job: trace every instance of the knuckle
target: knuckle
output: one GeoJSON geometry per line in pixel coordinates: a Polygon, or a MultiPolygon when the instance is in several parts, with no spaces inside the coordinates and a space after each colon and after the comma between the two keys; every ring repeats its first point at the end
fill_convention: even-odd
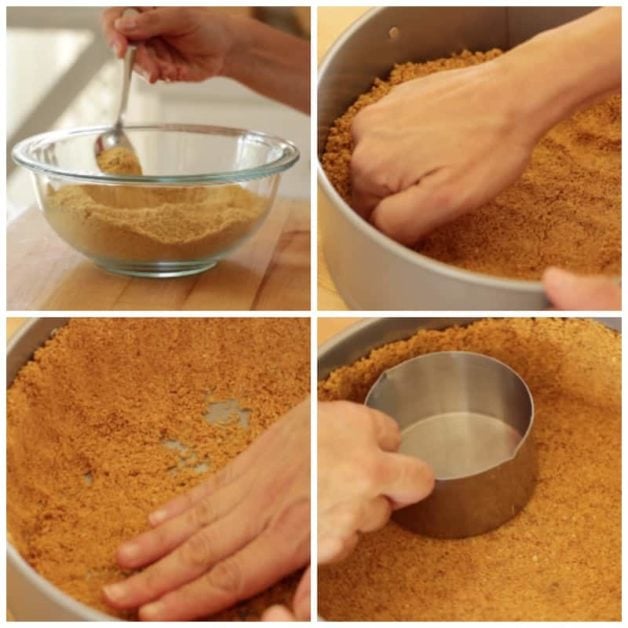
{"type": "Polygon", "coordinates": [[[304,496],[292,502],[279,512],[270,522],[268,526],[268,532],[276,538],[278,542],[282,544],[283,548],[293,554],[298,555],[309,552],[310,538],[310,518],[311,506],[309,496],[304,496]]]}
{"type": "Polygon", "coordinates": [[[162,580],[160,571],[155,567],[150,567],[137,575],[136,590],[141,591],[143,595],[147,595],[151,596],[160,594],[162,587],[162,580]]]}
{"type": "Polygon", "coordinates": [[[341,524],[341,528],[349,535],[359,528],[363,509],[361,505],[356,503],[345,511],[341,524]]]}
{"type": "Polygon", "coordinates": [[[192,536],[182,545],[179,551],[182,563],[188,566],[197,568],[204,567],[211,563],[214,552],[214,546],[213,541],[207,531],[203,531],[192,536]]]}
{"type": "Polygon", "coordinates": [[[214,521],[216,514],[216,510],[211,499],[203,499],[191,508],[188,515],[190,524],[196,528],[199,528],[205,526],[214,521]]]}
{"type": "Polygon", "coordinates": [[[370,494],[378,493],[384,479],[385,473],[385,468],[379,456],[370,456],[365,458],[362,464],[365,482],[370,494]]]}
{"type": "Polygon", "coordinates": [[[217,591],[229,600],[236,601],[241,600],[244,583],[244,579],[242,570],[237,560],[231,559],[222,562],[216,565],[211,571],[206,574],[205,578],[211,590],[217,591]]]}
{"type": "Polygon", "coordinates": [[[350,170],[355,175],[364,175],[368,174],[370,167],[370,161],[368,157],[368,150],[364,143],[358,143],[354,149],[350,159],[350,170]]]}
{"type": "Polygon", "coordinates": [[[455,189],[454,185],[448,181],[430,186],[429,195],[433,206],[446,209],[450,209],[456,206],[459,198],[459,195],[455,189]]]}

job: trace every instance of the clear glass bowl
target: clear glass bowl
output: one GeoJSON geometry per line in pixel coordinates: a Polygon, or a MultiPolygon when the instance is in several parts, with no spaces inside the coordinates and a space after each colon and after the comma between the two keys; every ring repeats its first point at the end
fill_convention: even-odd
{"type": "Polygon", "coordinates": [[[253,234],[268,215],[277,191],[280,174],[299,159],[298,149],[290,142],[254,131],[199,125],[163,124],[125,127],[125,131],[141,163],[143,175],[112,175],[101,172],[96,163],[94,147],[96,138],[110,128],[105,126],[50,132],[32,137],[17,144],[13,150],[13,159],[32,173],[39,205],[53,229],[70,245],[109,271],[136,276],[169,277],[193,274],[209,269],[253,234]]]}

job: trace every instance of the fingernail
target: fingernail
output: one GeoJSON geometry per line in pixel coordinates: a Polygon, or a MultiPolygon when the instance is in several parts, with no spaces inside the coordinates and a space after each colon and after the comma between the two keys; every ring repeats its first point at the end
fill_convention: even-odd
{"type": "MultiPolygon", "coordinates": [[[[149,514],[149,522],[153,525],[157,525],[161,523],[165,520],[167,516],[167,512],[164,510],[158,510],[149,514]]],[[[142,74],[148,81],[149,75],[142,69],[142,74]]]]}
{"type": "Polygon", "coordinates": [[[162,614],[165,609],[165,605],[162,601],[157,601],[141,607],[140,611],[141,613],[141,618],[145,620],[148,619],[156,619],[162,614]]]}
{"type": "Polygon", "coordinates": [[[137,18],[134,16],[125,16],[115,20],[114,24],[114,28],[126,30],[131,30],[137,28],[138,24],[137,18]]]}
{"type": "Polygon", "coordinates": [[[126,587],[124,583],[114,583],[103,587],[105,594],[109,599],[113,601],[117,601],[123,598],[126,594],[126,587]]]}
{"type": "Polygon", "coordinates": [[[122,45],[118,42],[116,42],[113,47],[116,55],[118,57],[120,57],[122,53],[122,45]]]}
{"type": "Polygon", "coordinates": [[[139,546],[135,543],[129,543],[122,544],[119,549],[119,554],[124,558],[132,560],[137,557],[140,551],[139,546]]]}

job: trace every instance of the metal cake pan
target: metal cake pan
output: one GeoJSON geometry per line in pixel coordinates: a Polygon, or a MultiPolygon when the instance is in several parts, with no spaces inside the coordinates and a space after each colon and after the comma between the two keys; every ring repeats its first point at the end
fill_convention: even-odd
{"type": "MultiPolygon", "coordinates": [[[[11,543],[7,540],[7,607],[18,621],[119,621],[115,617],[102,613],[83,604],[72,598],[40,575],[25,561],[11,543]]],[[[44,318],[31,320],[20,328],[12,338],[8,346],[7,359],[7,386],[9,386],[22,366],[32,358],[34,352],[49,339],[54,330],[68,322],[69,318],[44,318]]]]}
{"type": "MultiPolygon", "coordinates": [[[[344,32],[331,48],[320,66],[318,89],[318,153],[322,155],[330,127],[357,97],[369,89],[375,77],[385,77],[395,63],[439,58],[463,49],[482,50],[498,47],[505,50],[513,47],[540,32],[580,17],[596,7],[389,7],[371,10],[344,32]],[[396,27],[396,36],[389,36],[392,27],[396,27]]],[[[323,249],[330,273],[340,294],[351,309],[372,310],[540,310],[549,306],[540,282],[501,278],[469,271],[437,261],[415,252],[393,241],[358,216],[344,201],[331,184],[318,162],[319,185],[329,202],[320,204],[320,219],[323,249]]]]}

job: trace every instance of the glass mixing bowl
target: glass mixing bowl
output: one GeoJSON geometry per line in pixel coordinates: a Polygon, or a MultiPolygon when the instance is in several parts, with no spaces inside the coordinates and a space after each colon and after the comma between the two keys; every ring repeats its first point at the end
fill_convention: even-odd
{"type": "Polygon", "coordinates": [[[292,166],[299,158],[298,149],[290,142],[254,131],[200,125],[163,124],[125,127],[125,131],[141,163],[143,175],[114,175],[101,172],[96,163],[94,148],[96,138],[111,127],[107,126],[48,132],[17,143],[13,150],[13,159],[32,173],[39,205],[52,228],[70,245],[107,270],[132,276],[171,277],[193,274],[209,269],[252,235],[264,221],[274,201],[281,173],[292,166]]]}

